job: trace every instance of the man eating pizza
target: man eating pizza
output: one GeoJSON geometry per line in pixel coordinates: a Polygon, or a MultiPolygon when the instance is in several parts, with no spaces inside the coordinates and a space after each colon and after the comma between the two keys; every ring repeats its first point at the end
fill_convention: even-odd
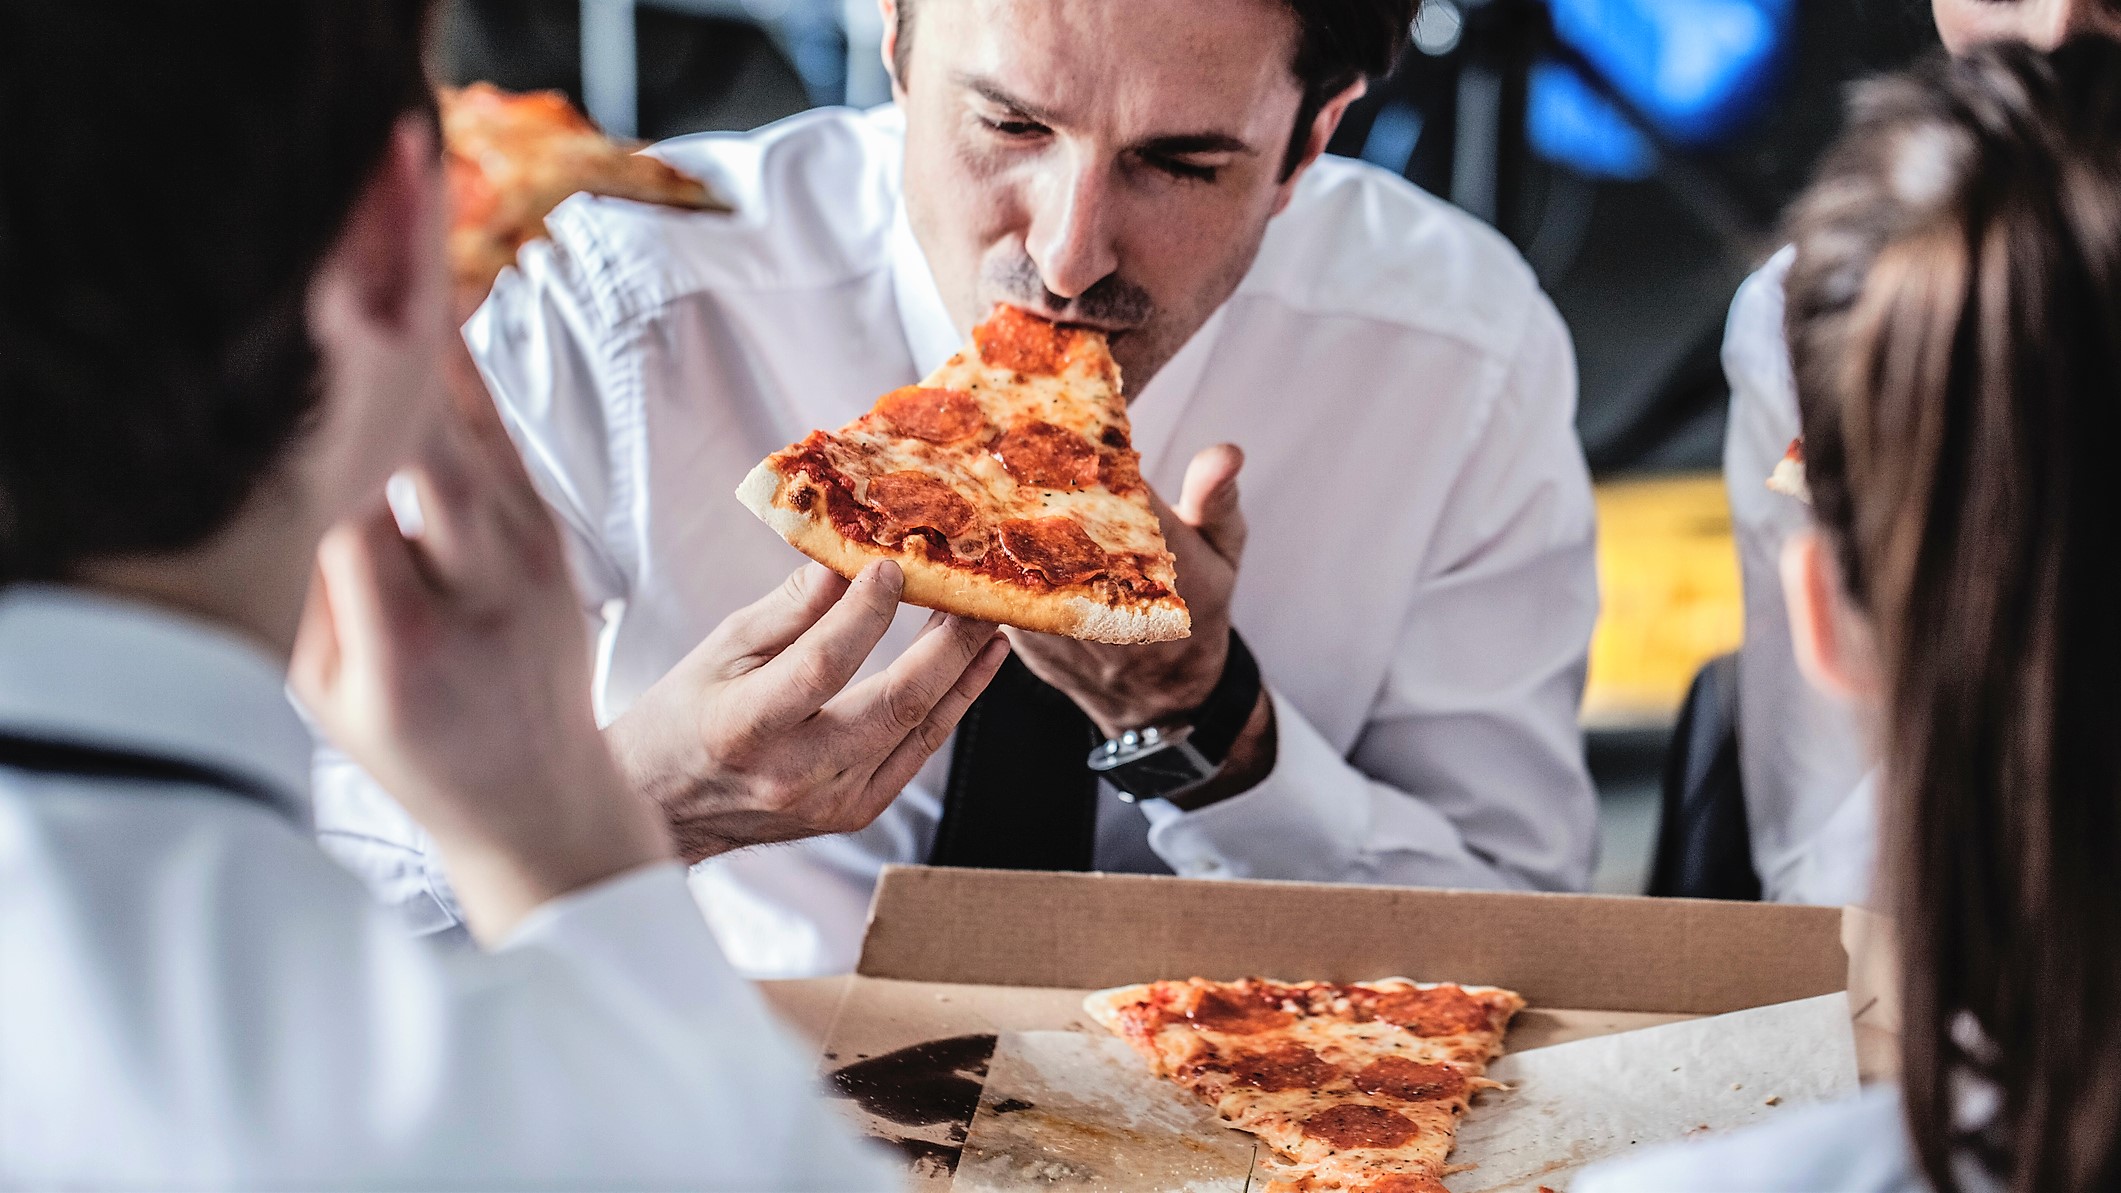
{"type": "MultiPolygon", "coordinates": [[[[1594,853],[1595,810],[1575,718],[1596,596],[1590,487],[1572,424],[1575,370],[1567,333],[1523,262],[1497,234],[1384,171],[1320,155],[1345,111],[1404,45],[1414,0],[881,0],[896,103],[870,112],[814,111],[749,134],[687,137],[655,151],[738,209],[726,216],[579,197],[560,206],[465,329],[471,351],[570,543],[598,641],[597,707],[634,790],[660,804],[696,866],[693,887],[732,960],[758,977],[832,972],[852,965],[879,867],[904,862],[1558,890],[1585,885],[1594,853]],[[1192,632],[1177,640],[1116,646],[1011,630],[1014,656],[954,741],[868,827],[767,850],[743,847],[802,835],[801,826],[712,782],[712,759],[756,746],[702,735],[701,693],[714,676],[694,651],[718,620],[787,568],[793,553],[730,496],[763,457],[930,375],[1001,305],[1104,336],[1120,371],[1143,478],[1170,502],[1161,518],[1192,632]]],[[[452,918],[416,831],[368,788],[339,774],[319,810],[325,839],[438,925],[452,918]]],[[[905,611],[871,665],[890,660],[927,618],[905,611]]]]}

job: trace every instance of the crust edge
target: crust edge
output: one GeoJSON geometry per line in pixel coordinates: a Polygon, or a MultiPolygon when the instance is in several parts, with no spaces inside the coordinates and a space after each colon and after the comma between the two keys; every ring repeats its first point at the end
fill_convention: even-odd
{"type": "Polygon", "coordinates": [[[736,497],[762,521],[802,553],[850,580],[874,560],[889,559],[899,564],[905,576],[903,602],[1040,632],[1117,645],[1128,645],[1182,639],[1190,634],[1190,613],[1179,603],[1156,603],[1142,609],[1116,609],[1079,596],[1057,603],[1012,592],[910,553],[881,548],[865,548],[847,541],[819,515],[798,512],[777,501],[785,483],[769,458],[753,469],[736,490],[736,497]]]}
{"type": "MultiPolygon", "coordinates": [[[[1154,983],[1140,983],[1108,988],[1093,992],[1083,998],[1082,1009],[1092,1020],[1109,1029],[1114,1029],[1119,1009],[1142,998],[1154,983]]],[[[1403,977],[1380,977],[1347,984],[1354,985],[1402,984],[1420,989],[1431,989],[1452,984],[1470,994],[1493,993],[1509,994],[1521,1004],[1512,1014],[1523,1009],[1523,997],[1514,990],[1496,986],[1445,982],[1422,982],[1403,977]]],[[[1283,985],[1298,985],[1298,982],[1262,978],[1256,979],[1283,985]]]]}

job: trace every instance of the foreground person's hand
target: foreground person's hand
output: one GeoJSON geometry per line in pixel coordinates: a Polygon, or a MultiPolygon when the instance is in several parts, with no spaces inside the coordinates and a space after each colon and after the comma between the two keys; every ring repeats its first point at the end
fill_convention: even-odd
{"type": "Polygon", "coordinates": [[[685,859],[693,862],[737,847],[852,831],[872,822],[943,742],[1006,657],[1007,647],[991,624],[935,615],[910,647],[884,671],[852,687],[847,686],[894,618],[904,578],[894,563],[873,564],[850,583],[817,564],[801,569],[773,594],[733,615],[607,729],[606,736],[632,790],[662,806],[685,859]]]}
{"type": "Polygon", "coordinates": [[[335,743],[389,790],[433,836],[472,930],[489,943],[504,936],[534,907],[557,896],[675,853],[655,809],[627,793],[592,718],[586,635],[557,532],[499,428],[463,419],[460,413],[411,475],[422,517],[417,539],[405,537],[384,503],[326,537],[290,673],[295,689],[335,743]]]}

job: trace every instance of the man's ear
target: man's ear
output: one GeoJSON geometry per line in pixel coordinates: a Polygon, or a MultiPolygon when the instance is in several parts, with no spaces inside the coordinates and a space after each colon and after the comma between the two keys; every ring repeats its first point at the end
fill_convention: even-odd
{"type": "MultiPolygon", "coordinates": [[[[1324,152],[1351,104],[1367,93],[1367,81],[1359,78],[1324,104],[1313,119],[1304,144],[1303,152],[1290,176],[1281,183],[1272,214],[1280,214],[1292,199],[1296,185],[1304,174],[1324,152]]],[[[895,0],[881,0],[888,5],[895,0]]]]}
{"type": "Polygon", "coordinates": [[[426,317],[446,220],[446,196],[441,182],[440,149],[433,120],[426,113],[410,113],[398,119],[388,143],[316,275],[318,287],[338,290],[337,298],[357,317],[389,335],[403,334],[426,317]]]}
{"type": "Polygon", "coordinates": [[[903,104],[905,97],[905,81],[899,78],[897,69],[899,41],[899,0],[878,0],[882,31],[881,53],[884,67],[891,81],[894,100],[903,104]]]}
{"type": "Polygon", "coordinates": [[[1793,536],[1782,549],[1781,572],[1792,645],[1801,672],[1815,688],[1845,702],[1858,705],[1873,704],[1881,694],[1875,640],[1866,617],[1852,605],[1832,549],[1815,530],[1793,536]]]}

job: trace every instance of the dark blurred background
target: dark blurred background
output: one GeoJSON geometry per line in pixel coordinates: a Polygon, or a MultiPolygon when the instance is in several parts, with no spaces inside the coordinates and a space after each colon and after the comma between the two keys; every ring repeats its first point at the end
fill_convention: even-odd
{"type": "MultiPolygon", "coordinates": [[[[1581,377],[1580,434],[1600,486],[1601,568],[1607,614],[1595,643],[1585,718],[1608,823],[1600,889],[1640,890],[1658,815],[1657,780],[1679,694],[1705,658],[1736,647],[1741,614],[1719,468],[1728,395],[1717,355],[1726,310],[1738,283],[1776,247],[1778,214],[1833,134],[1849,82],[1903,64],[1936,44],[1926,0],[1424,0],[1403,63],[1352,111],[1331,149],[1390,168],[1498,226],[1523,250],[1574,332],[1581,377]]],[[[452,82],[486,79],[513,90],[559,88],[614,132],[654,140],[696,131],[748,129],[821,104],[886,101],[874,0],[447,0],[437,73],[452,82]]]]}

